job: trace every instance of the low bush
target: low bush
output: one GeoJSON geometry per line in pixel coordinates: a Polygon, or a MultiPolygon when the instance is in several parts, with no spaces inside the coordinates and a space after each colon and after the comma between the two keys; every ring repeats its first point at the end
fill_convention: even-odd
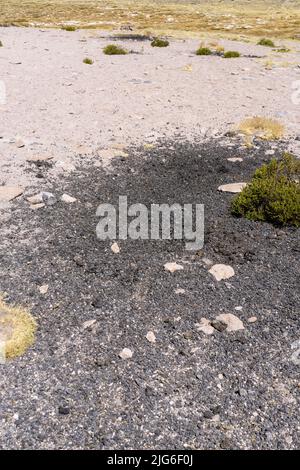
{"type": "Polygon", "coordinates": [[[167,40],[162,39],[158,38],[156,38],[151,42],[151,46],[154,47],[165,47],[169,46],[169,41],[167,40]]]}
{"type": "Polygon", "coordinates": [[[103,48],[103,53],[107,55],[124,55],[128,53],[126,50],[119,46],[112,44],[108,45],[103,48]]]}
{"type": "Polygon", "coordinates": [[[240,57],[240,53],[236,51],[226,51],[224,54],[224,58],[236,58],[240,57]]]}
{"type": "Polygon", "coordinates": [[[83,61],[84,64],[92,65],[93,64],[93,60],[89,58],[85,58],[83,61]]]}
{"type": "Polygon", "coordinates": [[[61,29],[65,31],[73,32],[76,31],[76,27],[71,25],[65,25],[64,27],[63,25],[61,29]]]}
{"type": "Polygon", "coordinates": [[[269,39],[265,38],[262,39],[256,44],[269,47],[275,47],[275,45],[273,41],[269,39]]]}
{"type": "Polygon", "coordinates": [[[196,54],[196,55],[203,56],[207,56],[212,54],[211,48],[210,50],[208,47],[201,47],[197,49],[196,54]]]}

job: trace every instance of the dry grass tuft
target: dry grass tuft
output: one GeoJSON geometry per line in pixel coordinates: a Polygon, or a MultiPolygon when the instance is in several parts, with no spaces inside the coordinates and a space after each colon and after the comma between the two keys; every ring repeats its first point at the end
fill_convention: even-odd
{"type": "Polygon", "coordinates": [[[238,130],[247,137],[258,137],[264,140],[277,140],[282,138],[284,134],[285,129],[283,125],[278,121],[274,119],[257,116],[243,120],[238,127],[238,130]]]}
{"type": "Polygon", "coordinates": [[[9,306],[4,301],[3,295],[0,295],[0,343],[4,344],[4,350],[3,352],[6,359],[13,358],[20,356],[35,342],[36,322],[29,312],[23,308],[18,306],[9,306]]]}

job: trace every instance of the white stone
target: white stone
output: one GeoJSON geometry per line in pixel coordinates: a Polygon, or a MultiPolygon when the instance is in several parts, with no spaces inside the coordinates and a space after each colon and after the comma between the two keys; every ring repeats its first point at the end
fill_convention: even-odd
{"type": "Polygon", "coordinates": [[[120,253],[120,249],[119,245],[115,242],[111,245],[111,251],[116,254],[120,253]]]}
{"type": "Polygon", "coordinates": [[[257,317],[255,316],[253,316],[247,319],[248,323],[255,323],[257,321],[257,317]]]}
{"type": "Polygon", "coordinates": [[[222,264],[215,264],[209,271],[209,273],[212,274],[217,281],[228,279],[234,276],[235,274],[234,270],[231,266],[222,264]]]}
{"type": "Polygon", "coordinates": [[[216,320],[220,321],[225,324],[227,325],[226,331],[229,332],[237,331],[239,330],[243,330],[244,328],[243,322],[236,316],[230,313],[226,314],[221,314],[216,317],[216,320]]]}
{"type": "Polygon", "coordinates": [[[83,322],[82,326],[84,330],[90,328],[95,325],[97,320],[95,319],[91,319],[93,320],[90,320],[83,322]]]}
{"type": "Polygon", "coordinates": [[[183,294],[187,291],[184,290],[186,289],[179,288],[175,289],[175,293],[178,294],[183,294]]]}
{"type": "Polygon", "coordinates": [[[226,159],[230,162],[242,162],[243,160],[243,158],[239,157],[233,157],[226,159]]]}
{"type": "Polygon", "coordinates": [[[175,262],[168,262],[170,263],[166,263],[164,266],[165,271],[168,271],[172,273],[179,270],[183,270],[184,269],[182,265],[178,264],[175,262]]]}
{"type": "Polygon", "coordinates": [[[133,353],[129,348],[125,348],[119,353],[119,357],[124,360],[132,358],[133,354],[133,353]]]}
{"type": "Polygon", "coordinates": [[[238,183],[233,183],[222,185],[218,187],[218,190],[222,192],[236,193],[240,193],[246,186],[248,184],[244,182],[240,182],[238,183]]]}
{"type": "Polygon", "coordinates": [[[46,294],[48,292],[49,286],[46,284],[39,287],[39,292],[42,294],[46,294]]]}
{"type": "Polygon", "coordinates": [[[77,201],[77,199],[67,194],[63,194],[61,197],[61,201],[65,203],[73,203],[77,201]]]}
{"type": "Polygon", "coordinates": [[[209,320],[203,317],[202,317],[200,321],[200,323],[198,323],[195,325],[198,331],[202,331],[204,333],[208,335],[210,335],[214,333],[214,329],[209,320]]]}
{"type": "Polygon", "coordinates": [[[146,335],[146,339],[151,343],[155,343],[156,341],[156,337],[153,331],[148,331],[148,333],[146,335]]]}

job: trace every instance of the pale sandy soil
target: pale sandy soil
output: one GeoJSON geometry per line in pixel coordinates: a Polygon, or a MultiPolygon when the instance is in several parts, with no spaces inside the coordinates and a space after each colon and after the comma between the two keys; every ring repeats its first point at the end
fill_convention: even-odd
{"type": "Polygon", "coordinates": [[[149,42],[122,41],[123,45],[137,53],[124,56],[105,56],[102,52],[103,46],[111,42],[107,32],[83,31],[69,32],[58,30],[42,30],[10,27],[0,29],[0,39],[4,45],[0,49],[0,78],[6,89],[6,102],[0,105],[0,154],[1,184],[41,185],[40,181],[25,171],[28,167],[27,158],[36,155],[51,156],[58,161],[74,162],[78,153],[99,162],[99,151],[116,144],[120,147],[134,143],[151,143],[161,136],[171,137],[179,133],[189,138],[225,132],[235,127],[244,117],[258,115],[276,118],[286,125],[288,135],[295,137],[299,132],[300,106],[292,102],[293,84],[300,76],[300,45],[296,42],[284,42],[294,50],[290,53],[276,54],[269,48],[244,43],[221,41],[226,50],[238,50],[244,55],[255,55],[263,58],[242,57],[238,59],[226,60],[220,57],[198,57],[193,53],[199,44],[198,40],[171,40],[170,47],[162,49],[152,48],[149,42]],[[265,63],[271,55],[275,67],[271,70],[266,69],[265,63]],[[94,61],[92,67],[83,63],[84,57],[91,57],[94,61]],[[19,149],[15,143],[22,139],[25,146],[19,149]]]}

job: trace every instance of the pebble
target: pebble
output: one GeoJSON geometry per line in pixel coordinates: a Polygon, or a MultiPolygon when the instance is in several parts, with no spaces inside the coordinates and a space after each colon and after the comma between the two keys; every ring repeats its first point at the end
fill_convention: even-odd
{"type": "Polygon", "coordinates": [[[119,353],[119,357],[124,360],[132,358],[133,354],[133,353],[129,348],[125,348],[119,353]]]}
{"type": "Polygon", "coordinates": [[[243,158],[239,157],[231,157],[227,159],[229,162],[242,162],[243,160],[243,158]]]}
{"type": "Polygon", "coordinates": [[[47,161],[53,159],[53,156],[45,155],[44,156],[38,155],[33,155],[35,156],[30,156],[25,159],[29,162],[38,162],[47,161]]]}
{"type": "Polygon", "coordinates": [[[275,154],[275,150],[270,150],[272,149],[268,150],[265,152],[266,157],[267,156],[270,155],[270,156],[275,154]]]}
{"type": "Polygon", "coordinates": [[[48,292],[49,286],[46,284],[39,287],[39,292],[42,294],[46,294],[48,292]]]}
{"type": "Polygon", "coordinates": [[[226,331],[228,332],[232,332],[237,331],[245,329],[244,328],[243,322],[236,316],[230,313],[226,314],[221,314],[216,317],[216,319],[227,326],[226,331]]]}
{"type": "Polygon", "coordinates": [[[240,183],[233,183],[222,185],[218,187],[218,191],[224,192],[235,193],[239,193],[246,187],[247,183],[243,182],[238,182],[240,183]]]}
{"type": "Polygon", "coordinates": [[[61,199],[62,202],[66,203],[70,204],[68,203],[73,203],[77,201],[77,199],[67,194],[63,194],[60,199],[61,199]]]}
{"type": "Polygon", "coordinates": [[[153,331],[148,331],[148,333],[146,335],[146,339],[151,343],[155,343],[156,341],[156,337],[153,331]]]}
{"type": "Polygon", "coordinates": [[[178,270],[182,270],[184,269],[182,265],[178,264],[175,262],[168,262],[170,263],[166,263],[164,266],[165,271],[168,271],[172,273],[178,271],[178,270]]]}
{"type": "Polygon", "coordinates": [[[52,193],[48,192],[41,192],[33,196],[27,198],[27,200],[31,205],[40,204],[45,204],[50,206],[55,204],[57,202],[56,198],[52,193]]]}
{"type": "Polygon", "coordinates": [[[200,323],[198,323],[195,325],[198,331],[202,331],[204,333],[208,335],[210,335],[214,333],[214,328],[209,320],[203,317],[202,317],[200,321],[200,323]]]}
{"type": "Polygon", "coordinates": [[[111,245],[111,251],[116,254],[120,253],[120,249],[119,245],[115,242],[111,245]]]}
{"type": "Polygon", "coordinates": [[[248,323],[255,323],[257,321],[257,317],[255,316],[248,318],[248,323]]]}
{"type": "Polygon", "coordinates": [[[209,273],[213,275],[216,280],[219,281],[233,277],[235,274],[234,270],[231,266],[222,264],[217,264],[212,266],[212,267],[209,271],[209,273]]]}
{"type": "Polygon", "coordinates": [[[82,326],[83,330],[84,330],[88,329],[92,327],[96,324],[97,320],[95,319],[91,319],[93,320],[90,320],[83,322],[82,326]]]}
{"type": "Polygon", "coordinates": [[[184,290],[186,289],[178,288],[176,290],[175,288],[175,293],[179,295],[182,294],[183,294],[187,291],[184,290]]]}

